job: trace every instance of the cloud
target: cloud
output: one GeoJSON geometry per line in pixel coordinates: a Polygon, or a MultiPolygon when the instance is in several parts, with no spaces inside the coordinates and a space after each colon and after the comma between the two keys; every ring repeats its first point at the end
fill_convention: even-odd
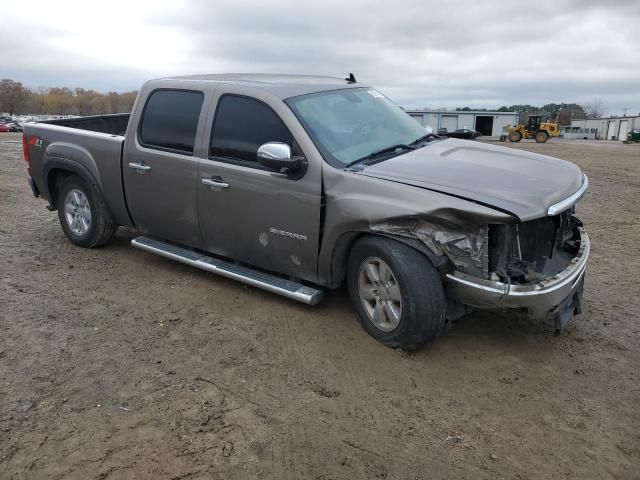
{"type": "Polygon", "coordinates": [[[301,73],[343,76],[353,71],[359,80],[376,86],[402,105],[416,107],[495,107],[517,103],[543,104],[562,101],[583,103],[600,96],[613,114],[626,107],[640,112],[640,2],[579,0],[541,1],[524,9],[522,3],[498,1],[338,1],[311,2],[293,1],[176,1],[166,4],[160,2],[115,0],[106,5],[77,1],[55,2],[33,1],[28,11],[14,2],[3,7],[7,28],[0,29],[0,76],[18,79],[31,86],[64,85],[107,90],[135,89],[147,78],[176,74],[233,72],[301,73]]]}

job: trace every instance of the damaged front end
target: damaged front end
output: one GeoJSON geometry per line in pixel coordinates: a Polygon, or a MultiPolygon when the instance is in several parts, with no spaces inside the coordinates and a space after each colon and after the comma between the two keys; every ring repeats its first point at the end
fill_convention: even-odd
{"type": "Polygon", "coordinates": [[[555,324],[556,331],[560,331],[574,314],[582,313],[584,276],[591,243],[580,221],[575,217],[571,209],[560,214],[524,222],[488,226],[488,239],[489,278],[473,277],[457,271],[446,275],[447,293],[453,298],[466,305],[478,308],[525,310],[531,318],[540,319],[551,317],[555,324]]]}
{"type": "Polygon", "coordinates": [[[404,218],[371,225],[371,230],[377,233],[421,242],[438,260],[446,259],[449,268],[438,268],[444,273],[448,299],[470,307],[497,309],[507,308],[525,310],[532,318],[546,318],[550,313],[554,316],[557,330],[561,330],[572,315],[581,311],[584,273],[589,252],[589,241],[580,221],[572,208],[559,214],[529,221],[498,224],[463,226],[419,218],[404,218]]]}
{"type": "Polygon", "coordinates": [[[464,228],[444,221],[431,221],[420,218],[402,218],[371,225],[370,231],[396,237],[412,238],[418,240],[427,247],[430,252],[437,257],[447,259],[450,263],[450,269],[466,274],[482,278],[487,278],[488,270],[488,226],[470,225],[464,228]]]}
{"type": "Polygon", "coordinates": [[[581,241],[579,227],[583,226],[570,209],[560,214],[552,217],[545,217],[527,222],[489,226],[489,271],[491,280],[515,284],[524,284],[535,283],[560,272],[568,266],[579,250],[581,241]]]}

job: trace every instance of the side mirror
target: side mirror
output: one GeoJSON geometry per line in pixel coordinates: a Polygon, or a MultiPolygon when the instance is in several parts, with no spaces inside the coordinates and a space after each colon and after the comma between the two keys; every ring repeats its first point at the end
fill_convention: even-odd
{"type": "Polygon", "coordinates": [[[304,157],[291,156],[291,147],[287,144],[279,142],[267,142],[260,146],[257,152],[257,159],[259,163],[267,167],[280,173],[287,174],[293,173],[300,169],[304,163],[304,157]]]}

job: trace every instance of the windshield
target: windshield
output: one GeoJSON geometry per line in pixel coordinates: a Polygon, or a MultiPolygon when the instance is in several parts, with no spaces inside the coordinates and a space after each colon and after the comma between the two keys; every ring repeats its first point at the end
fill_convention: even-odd
{"type": "Polygon", "coordinates": [[[386,148],[401,144],[409,144],[424,136],[426,132],[424,128],[399,107],[377,91],[372,89],[363,88],[331,91],[290,98],[286,102],[294,112],[325,157],[334,166],[341,167],[386,148]]]}

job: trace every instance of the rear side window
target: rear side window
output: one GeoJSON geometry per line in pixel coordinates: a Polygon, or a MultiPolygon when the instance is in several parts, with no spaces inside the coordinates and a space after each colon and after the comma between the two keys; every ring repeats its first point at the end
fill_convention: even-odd
{"type": "Polygon", "coordinates": [[[209,156],[249,162],[257,162],[257,149],[266,142],[282,142],[291,146],[293,142],[292,134],[273,110],[263,102],[251,98],[232,95],[223,95],[219,101],[212,131],[209,156]]]}
{"type": "Polygon", "coordinates": [[[155,148],[189,154],[193,153],[198,122],[203,102],[204,96],[201,92],[177,90],[157,90],[150,95],[143,113],[139,134],[140,141],[145,147],[155,148]]]}

